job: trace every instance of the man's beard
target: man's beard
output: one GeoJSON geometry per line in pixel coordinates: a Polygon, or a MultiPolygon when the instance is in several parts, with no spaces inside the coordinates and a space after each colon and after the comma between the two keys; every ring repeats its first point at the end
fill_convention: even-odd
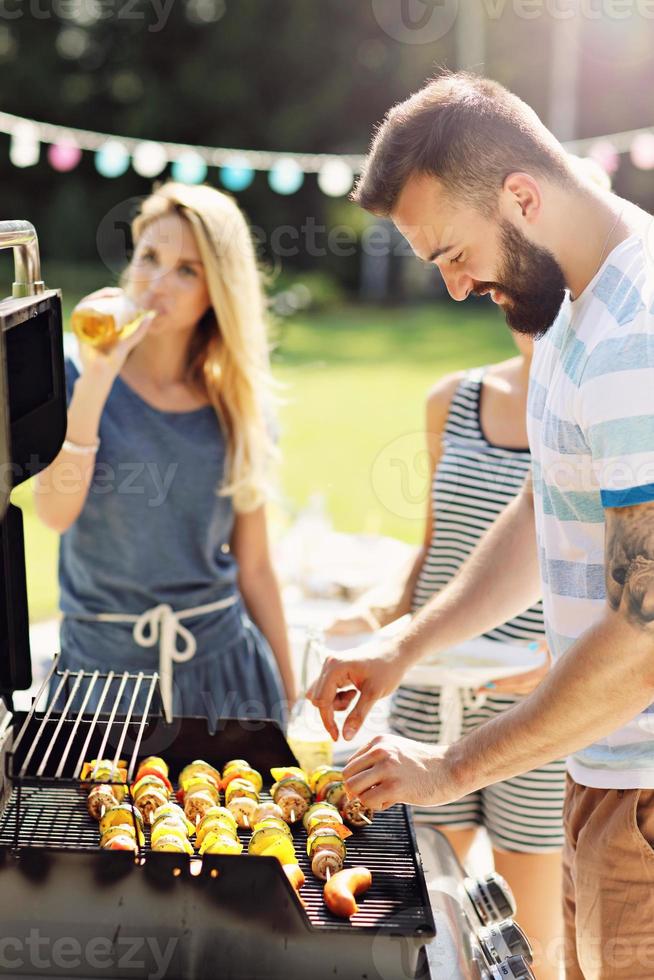
{"type": "Polygon", "coordinates": [[[501,241],[503,260],[498,281],[489,283],[483,282],[477,283],[472,291],[480,296],[493,289],[505,295],[506,301],[501,304],[508,326],[515,332],[537,338],[545,334],[556,318],[563,300],[566,285],[562,269],[549,251],[533,244],[508,221],[502,220],[501,225],[501,241]]]}

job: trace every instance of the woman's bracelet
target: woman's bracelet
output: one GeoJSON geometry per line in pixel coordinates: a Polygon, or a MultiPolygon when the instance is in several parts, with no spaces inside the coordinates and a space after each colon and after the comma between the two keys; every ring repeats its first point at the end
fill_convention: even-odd
{"type": "Polygon", "coordinates": [[[96,453],[100,445],[100,441],[98,438],[95,443],[91,445],[82,445],[67,439],[62,443],[62,449],[73,454],[80,455],[92,455],[96,453]]]}

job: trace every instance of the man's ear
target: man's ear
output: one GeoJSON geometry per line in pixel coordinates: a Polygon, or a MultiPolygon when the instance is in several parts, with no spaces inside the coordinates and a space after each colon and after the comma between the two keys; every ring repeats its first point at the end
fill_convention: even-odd
{"type": "Polygon", "coordinates": [[[505,200],[504,202],[515,217],[515,209],[519,208],[523,218],[531,223],[539,216],[542,205],[542,194],[538,182],[529,174],[522,172],[513,172],[506,177],[502,189],[502,195],[505,200]]]}

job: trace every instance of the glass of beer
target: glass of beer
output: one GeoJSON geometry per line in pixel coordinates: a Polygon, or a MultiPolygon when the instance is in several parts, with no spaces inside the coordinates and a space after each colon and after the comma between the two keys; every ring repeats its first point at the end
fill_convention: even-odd
{"type": "Polygon", "coordinates": [[[121,290],[110,296],[101,296],[84,300],[74,308],[71,318],[71,328],[81,341],[105,352],[109,351],[121,340],[128,338],[139,328],[145,317],[154,311],[141,309],[121,290]]]}

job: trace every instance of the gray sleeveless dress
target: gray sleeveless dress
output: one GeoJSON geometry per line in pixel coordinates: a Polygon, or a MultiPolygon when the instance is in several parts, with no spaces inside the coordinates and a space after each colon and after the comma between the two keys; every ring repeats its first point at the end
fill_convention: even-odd
{"type": "MultiPolygon", "coordinates": [[[[270,646],[249,617],[237,589],[237,566],[229,545],[234,522],[232,499],[216,495],[225,467],[226,441],[213,408],[207,407],[185,412],[166,412],[151,407],[118,376],[109,395],[100,423],[100,446],[86,503],[76,522],[61,537],[59,557],[60,606],[64,617],[61,626],[61,667],[76,670],[157,671],[157,645],[145,648],[134,641],[131,623],[99,622],[93,617],[106,613],[139,615],[163,603],[176,612],[234,597],[234,605],[184,620],[183,626],[192,633],[198,647],[191,660],[174,665],[173,703],[175,714],[206,716],[213,725],[219,717],[273,718],[283,725],[286,721],[285,692],[270,646]]],[[[75,353],[66,350],[66,381],[69,402],[79,370],[75,353]]]]}

